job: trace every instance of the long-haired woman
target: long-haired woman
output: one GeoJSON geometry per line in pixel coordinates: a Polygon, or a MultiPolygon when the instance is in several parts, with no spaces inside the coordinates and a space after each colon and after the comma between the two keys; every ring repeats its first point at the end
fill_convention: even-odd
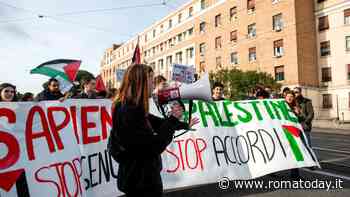
{"type": "Polygon", "coordinates": [[[163,192],[163,187],[160,173],[162,168],[161,154],[172,141],[175,130],[186,129],[198,123],[198,119],[192,119],[190,124],[183,123],[179,121],[183,113],[182,107],[178,105],[173,106],[169,118],[161,119],[149,113],[149,100],[152,93],[153,71],[151,67],[141,64],[137,64],[129,67],[126,71],[117,97],[115,103],[116,103],[113,115],[113,126],[110,139],[112,143],[112,147],[109,152],[113,155],[113,151],[118,152],[118,156],[117,160],[119,164],[117,184],[118,188],[128,196],[140,196],[155,197],[162,196],[163,192]]]}
{"type": "Polygon", "coordinates": [[[0,102],[13,102],[17,101],[17,97],[16,94],[17,94],[16,90],[16,86],[13,85],[9,83],[4,83],[0,84],[0,102]]]}

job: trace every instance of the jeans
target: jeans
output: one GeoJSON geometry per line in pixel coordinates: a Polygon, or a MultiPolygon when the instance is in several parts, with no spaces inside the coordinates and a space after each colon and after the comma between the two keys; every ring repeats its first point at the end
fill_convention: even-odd
{"type": "Polygon", "coordinates": [[[310,131],[308,132],[304,132],[309,146],[311,147],[309,148],[312,148],[311,139],[311,132],[310,131]]]}

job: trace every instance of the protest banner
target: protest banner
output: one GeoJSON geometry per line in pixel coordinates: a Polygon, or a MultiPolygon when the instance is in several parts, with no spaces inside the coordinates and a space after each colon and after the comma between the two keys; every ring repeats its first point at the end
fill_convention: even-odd
{"type": "MultiPolygon", "coordinates": [[[[36,102],[0,103],[0,196],[116,196],[122,194],[116,187],[118,164],[111,158],[106,149],[107,140],[112,123],[111,110],[111,102],[107,100],[81,100],[76,99],[63,102],[52,101],[36,102]]],[[[218,102],[210,102],[194,101],[192,116],[200,118],[200,123],[195,126],[195,131],[184,132],[173,140],[162,156],[163,162],[162,176],[165,189],[172,189],[202,184],[215,183],[219,178],[226,177],[233,179],[252,179],[274,172],[294,168],[316,166],[318,162],[312,150],[307,144],[301,126],[294,115],[283,100],[274,100],[232,101],[227,100],[218,102]]],[[[160,115],[153,104],[150,110],[156,115],[160,115]]]]}
{"type": "Polygon", "coordinates": [[[193,83],[194,81],[195,68],[192,66],[176,64],[173,65],[172,74],[172,80],[175,81],[183,83],[193,83]]]}

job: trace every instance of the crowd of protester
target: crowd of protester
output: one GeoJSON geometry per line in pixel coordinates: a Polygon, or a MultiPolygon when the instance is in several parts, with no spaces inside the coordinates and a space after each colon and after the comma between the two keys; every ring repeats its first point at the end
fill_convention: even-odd
{"type": "Polygon", "coordinates": [[[70,91],[63,94],[60,89],[59,81],[55,78],[50,78],[47,82],[43,84],[43,90],[36,95],[31,92],[26,92],[22,94],[18,92],[15,85],[8,83],[4,83],[0,84],[0,102],[31,102],[50,101],[57,100],[62,101],[68,99],[104,99],[104,98],[113,100],[117,92],[117,88],[111,88],[107,90],[97,91],[96,88],[96,80],[93,78],[86,78],[81,81],[78,86],[73,86],[70,91]]]}
{"type": "MultiPolygon", "coordinates": [[[[150,94],[156,97],[159,92],[170,86],[165,77],[160,75],[153,77],[153,72],[152,68],[146,65],[133,65],[126,72],[120,90],[112,89],[97,91],[96,86],[96,79],[92,78],[86,78],[80,81],[80,85],[72,87],[70,91],[62,93],[60,89],[60,84],[58,80],[54,78],[49,79],[43,86],[43,90],[35,96],[33,93],[27,92],[22,95],[17,92],[16,86],[9,83],[4,83],[0,84],[0,102],[33,102],[57,100],[62,102],[67,99],[101,99],[106,98],[114,101],[113,124],[110,137],[108,141],[108,149],[113,158],[119,163],[117,187],[128,196],[163,196],[163,186],[160,174],[162,167],[161,154],[172,140],[175,130],[188,129],[199,122],[199,119],[191,119],[188,124],[179,121],[183,115],[184,109],[176,101],[168,105],[168,109],[166,109],[168,116],[163,118],[159,118],[149,113],[148,100],[150,94]],[[136,161],[134,155],[138,154],[136,161]],[[136,172],[135,169],[143,169],[136,172]],[[141,177],[148,177],[146,180],[141,177]]],[[[314,117],[314,112],[311,100],[303,96],[301,88],[296,87],[292,90],[286,86],[280,94],[275,94],[269,86],[258,85],[247,94],[246,100],[265,99],[274,99],[276,98],[285,99],[287,104],[298,119],[305,133],[305,139],[302,141],[311,147],[310,133],[312,128],[312,121],[314,117]]],[[[225,86],[219,82],[214,82],[212,86],[212,101],[218,101],[225,100],[224,90],[225,86]]],[[[291,177],[296,180],[300,179],[299,169],[291,169],[291,177]]],[[[164,116],[165,108],[161,108],[164,116]]]]}

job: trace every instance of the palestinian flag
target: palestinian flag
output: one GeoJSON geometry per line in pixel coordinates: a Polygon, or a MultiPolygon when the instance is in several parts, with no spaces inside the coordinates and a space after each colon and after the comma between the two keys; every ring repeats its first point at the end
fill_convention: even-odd
{"type": "Polygon", "coordinates": [[[58,60],[53,60],[42,64],[35,68],[30,71],[31,74],[40,74],[45,75],[50,77],[54,77],[59,76],[68,81],[74,81],[75,79],[80,66],[81,62],[80,60],[60,59],[56,59],[58,60]]]}
{"type": "Polygon", "coordinates": [[[300,140],[305,147],[308,152],[313,160],[314,161],[316,162],[317,160],[312,150],[304,137],[304,136],[301,130],[296,127],[288,125],[282,125],[282,128],[287,139],[290,145],[292,151],[297,161],[304,161],[304,156],[301,150],[301,148],[298,142],[297,143],[297,139],[300,140]]]}

